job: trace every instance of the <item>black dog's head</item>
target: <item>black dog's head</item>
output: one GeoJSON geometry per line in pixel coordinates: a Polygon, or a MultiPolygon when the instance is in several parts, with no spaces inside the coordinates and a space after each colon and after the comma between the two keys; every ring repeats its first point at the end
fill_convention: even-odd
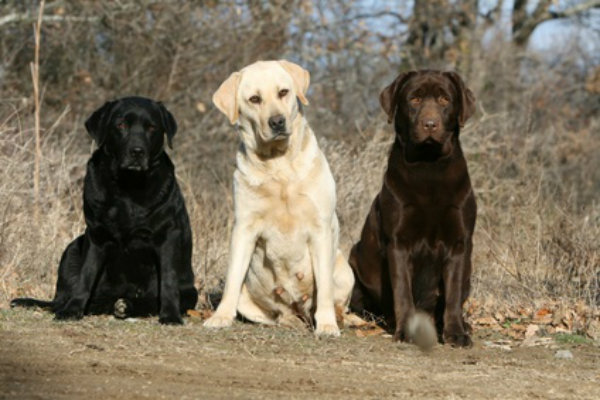
{"type": "Polygon", "coordinates": [[[424,70],[404,73],[399,75],[392,84],[385,88],[380,95],[380,103],[387,114],[389,123],[394,121],[395,129],[403,143],[408,143],[413,146],[426,150],[427,154],[445,155],[452,151],[452,136],[457,137],[460,129],[475,110],[475,100],[473,94],[465,85],[459,75],[453,72],[445,72],[424,70]]]}
{"type": "Polygon", "coordinates": [[[174,118],[162,103],[140,97],[127,97],[106,103],[89,117],[85,123],[86,129],[95,140],[97,145],[117,160],[120,169],[136,171],[144,171],[148,169],[154,159],[162,152],[164,144],[164,135],[166,134],[169,147],[172,147],[172,139],[176,132],[177,126],[174,118]]]}

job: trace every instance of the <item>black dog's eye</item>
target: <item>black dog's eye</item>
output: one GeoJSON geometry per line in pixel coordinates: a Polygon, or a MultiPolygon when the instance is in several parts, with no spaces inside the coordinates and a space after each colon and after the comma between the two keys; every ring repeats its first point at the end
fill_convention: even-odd
{"type": "Polygon", "coordinates": [[[127,123],[125,121],[121,121],[117,123],[117,128],[121,130],[125,130],[127,127],[127,123]]]}
{"type": "Polygon", "coordinates": [[[258,104],[261,102],[261,97],[257,95],[256,95],[249,97],[249,100],[251,103],[258,104]]]}
{"type": "Polygon", "coordinates": [[[152,133],[156,130],[156,126],[151,124],[152,125],[149,125],[147,129],[148,129],[148,131],[152,133]]]}
{"type": "Polygon", "coordinates": [[[289,90],[287,89],[281,89],[278,94],[279,98],[283,98],[284,97],[288,94],[289,90]]]}

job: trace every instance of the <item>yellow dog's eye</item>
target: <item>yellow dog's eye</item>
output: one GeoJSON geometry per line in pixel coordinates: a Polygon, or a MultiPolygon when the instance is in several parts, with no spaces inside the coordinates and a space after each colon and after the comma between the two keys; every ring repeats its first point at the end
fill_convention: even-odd
{"type": "Polygon", "coordinates": [[[278,94],[280,98],[282,98],[286,96],[288,94],[289,90],[287,89],[281,89],[278,94]]]}
{"type": "Polygon", "coordinates": [[[262,101],[261,100],[260,96],[256,95],[249,97],[249,100],[251,103],[258,104],[262,101]]]}

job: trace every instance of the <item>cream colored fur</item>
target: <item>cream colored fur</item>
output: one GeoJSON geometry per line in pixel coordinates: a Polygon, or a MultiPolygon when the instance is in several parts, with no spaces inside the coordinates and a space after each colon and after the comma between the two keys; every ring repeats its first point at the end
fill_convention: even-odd
{"type": "Polygon", "coordinates": [[[259,61],[231,75],[214,94],[213,102],[237,127],[241,139],[233,185],[235,221],[231,236],[230,261],[222,300],[213,316],[205,322],[205,326],[216,328],[229,326],[238,312],[246,318],[257,323],[295,325],[302,319],[310,320],[314,317],[316,335],[340,335],[336,317],[354,319],[346,313],[354,281],[351,269],[338,248],[338,221],[335,211],[336,197],[334,180],[325,157],[319,148],[314,134],[301,112],[299,103],[308,104],[305,94],[309,84],[309,73],[294,63],[281,61],[259,61]],[[268,125],[269,117],[284,115],[289,137],[276,137],[268,125]],[[251,101],[252,96],[260,96],[260,104],[251,101]],[[288,93],[282,96],[284,88],[288,93]]]}

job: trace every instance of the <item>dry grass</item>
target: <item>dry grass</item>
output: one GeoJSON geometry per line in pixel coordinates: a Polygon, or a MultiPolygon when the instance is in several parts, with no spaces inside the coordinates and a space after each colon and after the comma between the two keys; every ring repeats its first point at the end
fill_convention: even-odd
{"type": "MultiPolygon", "coordinates": [[[[22,295],[49,298],[53,295],[58,260],[66,244],[84,230],[81,197],[85,163],[93,148],[82,121],[105,100],[134,93],[163,100],[177,118],[180,128],[172,154],[193,225],[194,239],[194,264],[198,285],[204,294],[220,291],[228,257],[228,242],[232,219],[231,180],[238,137],[208,101],[213,91],[228,74],[259,57],[289,57],[311,70],[310,106],[306,113],[329,161],[337,183],[342,249],[347,253],[357,238],[372,200],[379,189],[392,137],[391,128],[378,111],[377,94],[405,64],[392,52],[380,53],[379,38],[364,25],[337,24],[326,30],[310,11],[290,12],[285,8],[277,9],[285,16],[271,15],[269,9],[257,17],[265,24],[258,27],[250,23],[255,17],[227,2],[186,3],[180,7],[156,4],[80,2],[50,3],[46,11],[52,17],[75,16],[82,19],[44,23],[40,52],[41,150],[39,185],[40,222],[35,221],[35,104],[27,69],[35,50],[33,37],[23,45],[31,27],[18,24],[6,25],[0,43],[5,67],[0,73],[0,132],[0,307],[6,307],[10,298],[22,295]],[[265,39],[261,31],[289,17],[294,28],[278,43],[265,39]]],[[[511,306],[551,299],[568,303],[582,300],[592,307],[600,305],[600,203],[600,137],[599,96],[572,59],[551,68],[499,41],[493,48],[467,54],[471,72],[465,79],[478,97],[479,111],[461,135],[478,201],[479,213],[475,236],[473,297],[511,306]]],[[[4,11],[26,12],[16,2],[2,6],[4,11]]]]}
{"type": "MultiPolygon", "coordinates": [[[[573,302],[581,298],[589,305],[598,305],[600,205],[592,201],[597,177],[599,142],[593,136],[598,131],[599,120],[593,120],[589,127],[573,132],[559,126],[553,126],[543,131],[517,135],[519,121],[508,123],[505,114],[477,116],[461,134],[479,204],[479,213],[475,239],[473,296],[481,300],[492,297],[500,304],[513,305],[553,299],[573,302]]],[[[48,298],[53,295],[58,260],[66,244],[82,231],[84,226],[81,207],[81,192],[86,160],[92,149],[83,129],[74,125],[68,133],[59,120],[57,129],[63,129],[60,135],[48,132],[42,145],[41,182],[41,224],[35,224],[32,192],[33,148],[30,132],[22,122],[28,120],[16,109],[0,126],[0,170],[2,174],[0,190],[0,301],[4,307],[12,297],[23,295],[48,298]]],[[[198,284],[204,294],[219,292],[228,258],[228,241],[231,224],[231,179],[236,140],[233,129],[209,143],[182,132],[178,135],[173,156],[182,190],[186,199],[194,233],[194,264],[198,284]]],[[[321,145],[327,156],[337,182],[342,249],[347,253],[358,236],[373,197],[379,189],[392,137],[391,128],[382,121],[374,123],[372,128],[347,140],[321,138],[321,145]]]]}

